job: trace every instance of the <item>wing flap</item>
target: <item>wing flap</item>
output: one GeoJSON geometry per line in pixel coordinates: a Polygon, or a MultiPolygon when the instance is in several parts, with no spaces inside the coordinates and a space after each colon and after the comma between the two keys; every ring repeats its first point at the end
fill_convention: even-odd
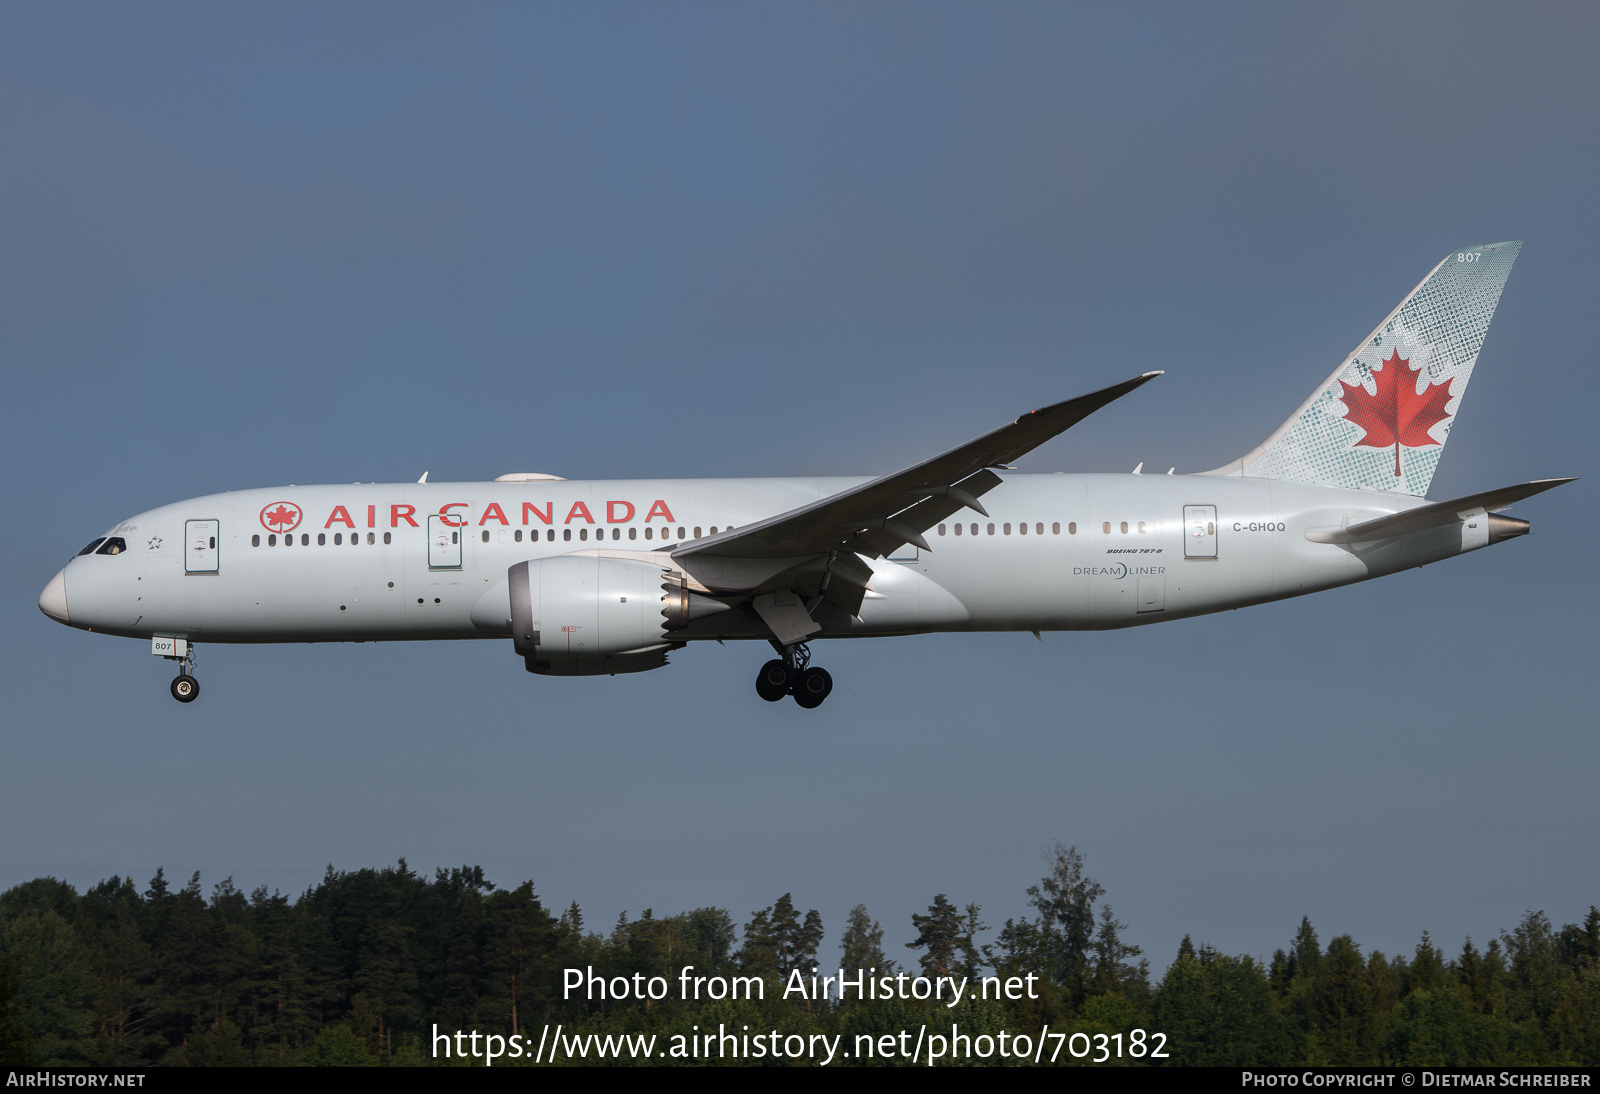
{"type": "Polygon", "coordinates": [[[760,595],[753,599],[752,606],[781,645],[787,646],[802,642],[810,635],[822,629],[811,617],[804,604],[792,590],[786,589],[760,595]]]}

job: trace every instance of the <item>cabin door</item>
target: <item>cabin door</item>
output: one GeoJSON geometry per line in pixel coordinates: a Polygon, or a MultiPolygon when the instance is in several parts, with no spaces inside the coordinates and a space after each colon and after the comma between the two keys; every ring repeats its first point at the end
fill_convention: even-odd
{"type": "Polygon", "coordinates": [[[1215,505],[1188,505],[1183,508],[1185,537],[1184,544],[1184,558],[1189,559],[1214,559],[1218,558],[1217,537],[1217,514],[1215,505]]]}
{"type": "Polygon", "coordinates": [[[447,569],[460,569],[462,565],[462,540],[463,526],[451,523],[441,514],[429,514],[428,519],[428,564],[430,570],[447,569]]]}

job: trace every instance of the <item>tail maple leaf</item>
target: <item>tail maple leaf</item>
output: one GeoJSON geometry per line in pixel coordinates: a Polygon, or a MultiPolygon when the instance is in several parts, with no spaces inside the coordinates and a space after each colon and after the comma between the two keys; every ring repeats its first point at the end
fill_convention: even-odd
{"type": "Polygon", "coordinates": [[[1409,366],[1409,359],[1400,359],[1397,349],[1379,365],[1372,368],[1376,391],[1370,395],[1361,384],[1351,385],[1339,380],[1343,391],[1340,397],[1346,405],[1345,419],[1363,430],[1364,435],[1353,447],[1395,448],[1395,478],[1401,477],[1400,446],[1417,447],[1440,445],[1428,432],[1432,427],[1450,416],[1445,408],[1451,398],[1452,377],[1441,384],[1429,384],[1419,394],[1416,389],[1415,372],[1409,366]]]}

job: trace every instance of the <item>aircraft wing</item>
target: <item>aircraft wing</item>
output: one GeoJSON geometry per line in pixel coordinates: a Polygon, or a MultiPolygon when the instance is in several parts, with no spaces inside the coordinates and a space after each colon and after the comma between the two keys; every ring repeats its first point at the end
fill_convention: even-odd
{"type": "Polygon", "coordinates": [[[886,556],[908,542],[931,550],[921,532],[965,507],[984,513],[979,497],[1002,481],[990,468],[1001,468],[1105,406],[1161,374],[1158,370],[1068,401],[1036,410],[979,438],[916,465],[762,521],[690,542],[673,551],[673,559],[686,563],[709,556],[751,559],[797,559],[840,551],[871,557],[886,556]]]}

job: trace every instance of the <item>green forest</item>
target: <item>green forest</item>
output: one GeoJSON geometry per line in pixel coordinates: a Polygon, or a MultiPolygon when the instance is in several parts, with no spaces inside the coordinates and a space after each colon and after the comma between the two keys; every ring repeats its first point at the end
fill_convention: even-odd
{"type": "MultiPolygon", "coordinates": [[[[1410,954],[1367,952],[1347,934],[1322,940],[1308,917],[1269,959],[1225,954],[1185,938],[1157,963],[1133,945],[1075,847],[1055,847],[1045,876],[1027,890],[1029,916],[984,924],[981,908],[939,894],[911,919],[914,942],[886,953],[881,923],[857,905],[830,947],[822,918],[785,895],[743,917],[710,905],[672,915],[624,914],[607,929],[587,922],[579,905],[547,910],[530,882],[504,889],[475,867],[437,870],[430,879],[406,866],[328,873],[297,899],[259,889],[246,895],[226,879],[205,892],[198,874],[179,887],[159,870],[142,891],[131,879],[110,879],[84,892],[53,878],[38,878],[0,894],[0,1064],[77,1066],[482,1066],[483,1061],[435,1055],[434,1030],[525,1035],[530,1044],[558,1023],[568,1034],[675,1033],[721,1027],[857,1037],[952,1026],[973,1034],[1050,1029],[1126,1038],[1165,1034],[1166,1058],[1112,1058],[1121,1065],[1594,1065],[1600,1062],[1600,909],[1558,929],[1539,911],[1480,946],[1469,939],[1451,953],[1424,934],[1410,954]],[[943,1001],[782,997],[792,972],[834,974],[841,968],[955,977],[1033,977],[1034,998],[943,1001]],[[660,1000],[563,999],[563,969],[582,968],[602,977],[662,976],[675,990],[660,1000]],[[687,964],[699,975],[761,977],[764,999],[682,1000],[676,979],[687,964]]],[[[802,1060],[686,1060],[696,1064],[794,1064],[802,1060]]],[[[1058,1051],[1057,1065],[1089,1065],[1093,1057],[1058,1051]]],[[[1033,1064],[995,1056],[950,1064],[1033,1064]]],[[[629,1059],[559,1060],[617,1065],[629,1059]]],[[[850,1064],[910,1062],[851,1058],[850,1064]]]]}

